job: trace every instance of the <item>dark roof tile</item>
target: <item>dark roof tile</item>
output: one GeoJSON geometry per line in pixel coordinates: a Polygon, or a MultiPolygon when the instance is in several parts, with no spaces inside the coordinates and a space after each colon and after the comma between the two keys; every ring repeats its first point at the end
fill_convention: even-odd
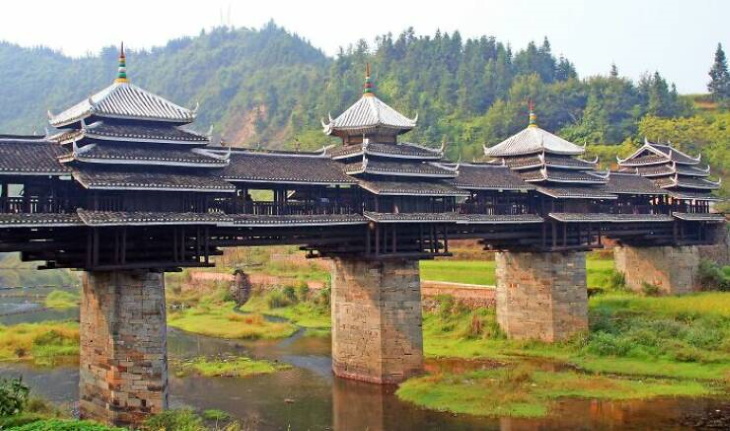
{"type": "Polygon", "coordinates": [[[68,174],[68,169],[58,161],[58,157],[68,152],[63,148],[52,142],[37,140],[23,140],[8,138],[0,138],[0,175],[18,174],[19,175],[57,175],[68,174]]]}

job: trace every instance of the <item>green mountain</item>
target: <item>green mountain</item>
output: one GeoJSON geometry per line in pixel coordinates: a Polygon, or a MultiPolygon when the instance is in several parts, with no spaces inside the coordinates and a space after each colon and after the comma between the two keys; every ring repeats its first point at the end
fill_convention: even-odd
{"type": "MultiPolygon", "coordinates": [[[[638,134],[638,121],[647,114],[662,117],[686,116],[693,110],[657,72],[635,83],[620,76],[615,68],[610,75],[579,79],[575,66],[568,59],[555,57],[546,38],[541,45],[532,43],[516,53],[507,45],[490,37],[463,40],[458,33],[417,36],[411,29],[395,37],[389,34],[378,37],[373,47],[362,41],[330,58],[305,40],[271,23],[260,29],[219,28],[190,37],[172,40],[162,47],[128,53],[128,68],[131,81],[190,108],[200,103],[197,128],[205,132],[210,124],[233,145],[259,145],[272,148],[292,147],[297,139],[303,148],[317,148],[329,140],[320,133],[320,120],[331,112],[334,117],[359,97],[366,62],[371,63],[377,95],[408,116],[419,114],[419,127],[407,139],[433,145],[449,141],[449,156],[470,159],[480,156],[482,144],[493,144],[526,125],[528,98],[535,102],[541,125],[574,140],[601,143],[619,143],[638,134]]],[[[47,109],[56,112],[108,85],[115,76],[117,47],[106,47],[99,55],[73,59],[44,48],[24,48],[0,42],[0,131],[7,133],[44,133],[47,109]]]]}

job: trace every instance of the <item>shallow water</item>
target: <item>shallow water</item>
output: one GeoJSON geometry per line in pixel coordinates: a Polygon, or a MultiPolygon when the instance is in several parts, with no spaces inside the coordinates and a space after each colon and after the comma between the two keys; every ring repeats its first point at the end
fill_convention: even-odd
{"type": "MultiPolygon", "coordinates": [[[[242,341],[224,340],[184,333],[171,328],[167,337],[170,362],[202,355],[244,355],[259,359],[277,360],[294,366],[291,370],[245,378],[213,378],[194,376],[180,378],[170,375],[170,398],[172,406],[191,406],[197,409],[220,409],[228,412],[256,430],[366,430],[370,431],[411,430],[510,430],[641,430],[730,429],[730,399],[658,399],[647,401],[620,401],[566,400],[558,403],[550,417],[537,420],[480,418],[425,410],[400,401],[394,394],[395,388],[337,379],[331,375],[330,340],[322,337],[303,337],[301,331],[291,338],[281,341],[242,341]]],[[[61,366],[50,369],[33,367],[22,364],[1,364],[0,377],[22,375],[34,392],[52,401],[71,406],[78,396],[78,369],[74,366],[61,366]]],[[[3,311],[24,310],[22,314],[0,317],[3,323],[11,317],[17,322],[59,319],[46,310],[27,311],[27,302],[15,297],[2,297],[3,311]]],[[[429,369],[468,369],[493,366],[491,361],[449,361],[428,361],[429,369]]],[[[79,310],[70,310],[68,316],[76,316],[79,310]]]]}

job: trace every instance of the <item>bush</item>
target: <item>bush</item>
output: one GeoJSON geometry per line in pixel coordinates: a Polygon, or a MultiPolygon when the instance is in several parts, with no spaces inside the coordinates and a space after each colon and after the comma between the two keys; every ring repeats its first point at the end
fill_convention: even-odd
{"type": "Polygon", "coordinates": [[[280,308],[292,305],[292,301],[285,295],[283,291],[279,290],[273,290],[266,295],[266,303],[270,309],[280,308]]]}
{"type": "Polygon", "coordinates": [[[710,260],[702,259],[698,271],[698,277],[700,285],[704,290],[709,290],[730,291],[730,267],[721,267],[710,260]]]}
{"type": "Polygon", "coordinates": [[[15,415],[22,413],[28,401],[29,387],[22,383],[22,378],[9,380],[5,379],[0,380],[0,417],[15,415]]]}
{"type": "Polygon", "coordinates": [[[608,286],[610,289],[624,291],[627,287],[625,274],[621,272],[614,269],[611,272],[608,279],[608,286]]]}
{"type": "Polygon", "coordinates": [[[646,282],[642,282],[642,292],[647,296],[658,296],[660,291],[659,287],[657,285],[646,282]]]}
{"type": "Polygon", "coordinates": [[[196,414],[190,409],[171,409],[155,415],[146,420],[143,425],[142,429],[150,431],[201,431],[205,430],[202,418],[196,414]]]}

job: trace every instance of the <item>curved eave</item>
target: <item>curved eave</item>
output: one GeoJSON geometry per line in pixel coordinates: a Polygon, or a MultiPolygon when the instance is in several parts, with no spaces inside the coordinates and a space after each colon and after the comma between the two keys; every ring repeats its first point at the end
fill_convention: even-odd
{"type": "Polygon", "coordinates": [[[93,164],[116,165],[151,166],[187,167],[196,168],[225,168],[230,163],[208,163],[188,162],[169,160],[144,159],[140,160],[135,159],[101,158],[86,157],[75,155],[68,155],[58,159],[62,162],[66,163],[75,161],[93,164]]]}
{"type": "Polygon", "coordinates": [[[565,195],[557,195],[549,192],[549,191],[542,188],[538,188],[537,191],[547,196],[557,199],[588,199],[609,200],[613,200],[618,199],[618,196],[614,194],[597,194],[565,195]]]}
{"type": "Polygon", "coordinates": [[[188,118],[178,118],[174,119],[162,117],[146,116],[122,115],[103,113],[95,111],[88,111],[81,115],[67,120],[54,121],[53,119],[49,120],[49,123],[56,128],[61,128],[76,125],[81,125],[80,122],[89,118],[93,117],[130,120],[147,121],[162,122],[180,125],[188,124],[195,121],[196,116],[192,115],[188,118]]]}
{"type": "Polygon", "coordinates": [[[87,190],[113,190],[117,191],[121,190],[136,191],[167,191],[184,192],[219,193],[233,193],[237,190],[234,188],[205,188],[183,187],[170,187],[162,185],[157,185],[151,184],[147,185],[135,184],[120,184],[90,185],[84,184],[79,181],[87,190]]]}
{"type": "Polygon", "coordinates": [[[281,184],[302,185],[325,186],[350,186],[357,185],[357,183],[354,179],[352,182],[336,181],[311,181],[280,178],[250,178],[244,177],[222,176],[220,177],[224,180],[233,183],[244,183],[267,184],[281,184]]]}
{"type": "Polygon", "coordinates": [[[365,150],[365,154],[375,156],[387,158],[397,159],[420,160],[428,160],[437,161],[443,158],[443,154],[423,155],[412,155],[396,154],[384,152],[380,152],[368,150],[365,150]]]}
{"type": "Polygon", "coordinates": [[[411,131],[415,126],[409,126],[405,127],[401,126],[392,126],[378,123],[370,125],[363,125],[355,127],[340,127],[335,125],[329,124],[323,130],[326,135],[332,135],[342,137],[356,135],[358,136],[371,133],[375,131],[383,130],[392,132],[387,134],[399,135],[411,131]]]}
{"type": "Polygon", "coordinates": [[[598,179],[594,180],[587,180],[565,179],[558,179],[550,177],[545,178],[529,179],[523,181],[530,183],[539,183],[543,182],[548,183],[574,184],[602,185],[606,185],[607,180],[598,179]]]}
{"type": "Polygon", "coordinates": [[[84,136],[89,139],[119,142],[142,143],[176,144],[177,145],[208,145],[209,141],[207,138],[199,140],[184,140],[164,139],[160,139],[152,137],[116,136],[111,136],[95,134],[85,131],[84,136]]]}
{"type": "Polygon", "coordinates": [[[360,168],[352,170],[345,170],[345,173],[349,175],[356,175],[365,174],[383,176],[406,177],[436,178],[439,179],[451,179],[457,176],[455,173],[441,174],[432,174],[413,172],[405,172],[383,171],[376,170],[372,168],[360,168]]]}
{"type": "Polygon", "coordinates": [[[583,154],[585,151],[581,149],[580,151],[576,150],[570,151],[558,151],[545,148],[537,148],[533,150],[514,152],[509,152],[501,151],[498,149],[494,150],[495,147],[488,147],[484,147],[484,155],[488,157],[501,158],[524,156],[543,153],[550,154],[560,155],[577,156],[583,154]]]}

